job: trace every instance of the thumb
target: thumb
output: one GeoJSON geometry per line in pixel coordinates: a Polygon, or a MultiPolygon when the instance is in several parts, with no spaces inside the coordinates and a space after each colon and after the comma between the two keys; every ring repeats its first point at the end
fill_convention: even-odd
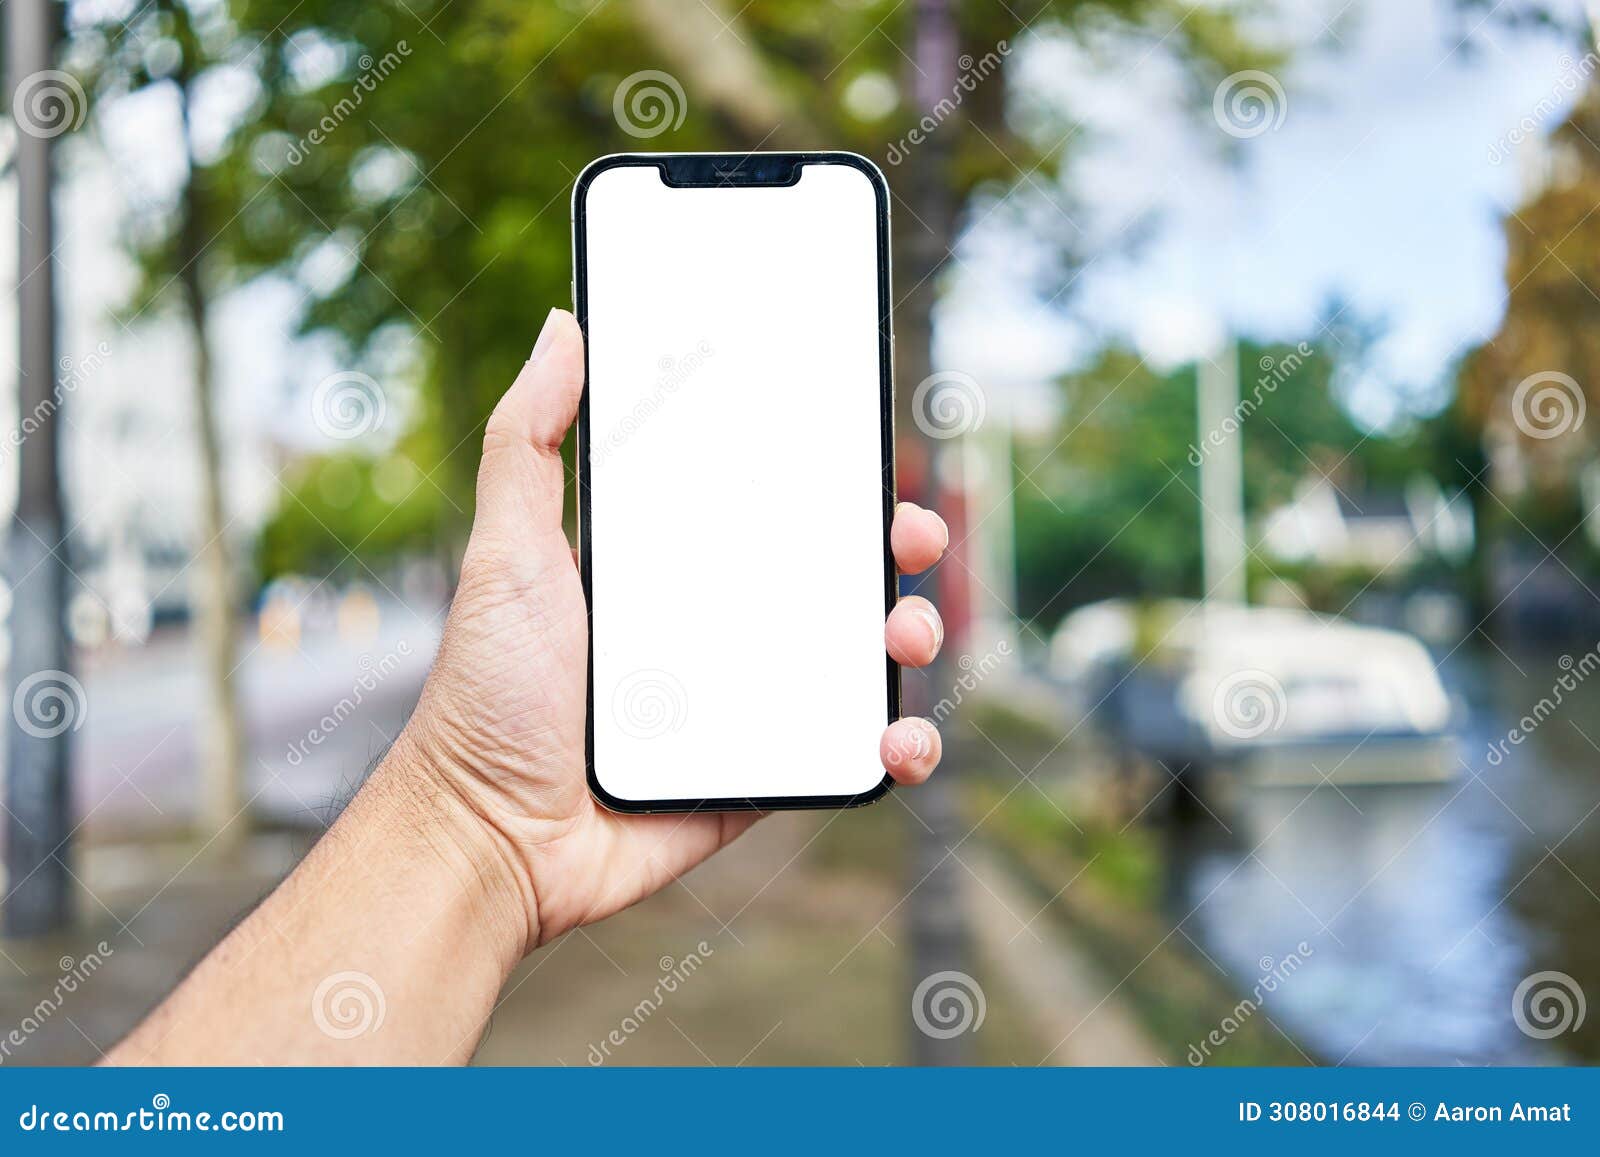
{"type": "Polygon", "coordinates": [[[530,356],[488,419],[477,486],[479,519],[516,518],[523,530],[561,530],[565,474],[559,448],[575,419],[584,379],[583,335],[574,317],[565,310],[551,309],[530,356]]]}

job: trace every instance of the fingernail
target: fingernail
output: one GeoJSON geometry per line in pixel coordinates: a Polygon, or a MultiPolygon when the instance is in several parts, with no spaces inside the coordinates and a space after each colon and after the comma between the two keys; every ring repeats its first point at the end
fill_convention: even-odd
{"type": "Polygon", "coordinates": [[[929,631],[934,651],[937,652],[942,645],[944,634],[942,620],[936,612],[922,607],[918,607],[913,610],[919,620],[923,622],[929,631]]]}
{"type": "Polygon", "coordinates": [[[939,521],[943,534],[943,544],[941,548],[941,553],[948,549],[950,541],[950,531],[948,525],[941,517],[939,521]]]}
{"type": "Polygon", "coordinates": [[[898,766],[902,766],[927,757],[932,749],[934,729],[928,721],[919,717],[908,717],[903,722],[907,725],[901,730],[902,740],[893,746],[892,754],[898,766]]]}
{"type": "Polygon", "coordinates": [[[899,501],[895,508],[895,515],[898,517],[907,511],[915,509],[915,504],[908,501],[899,501]]]}
{"type": "Polygon", "coordinates": [[[559,310],[552,308],[548,313],[528,360],[536,362],[554,336],[554,322],[559,310]]]}

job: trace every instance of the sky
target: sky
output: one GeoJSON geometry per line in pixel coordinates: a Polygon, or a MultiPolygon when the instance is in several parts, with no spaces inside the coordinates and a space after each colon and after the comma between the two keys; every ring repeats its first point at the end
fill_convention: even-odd
{"type": "Polygon", "coordinates": [[[1574,98],[1583,50],[1553,33],[1508,28],[1438,1],[1297,0],[1269,34],[1291,47],[1290,63],[1274,73],[1282,98],[1270,93],[1273,128],[1239,139],[1222,131],[1211,110],[1184,104],[1173,63],[1148,43],[1039,47],[1026,59],[1024,75],[1073,112],[1069,148],[1076,151],[1067,186],[1072,226],[1094,241],[1126,241],[1130,224],[1154,221],[1154,235],[1127,253],[1111,250],[1082,269],[1052,315],[1029,305],[1008,276],[1007,239],[976,241],[949,315],[942,361],[974,363],[1027,403],[1027,384],[1084,358],[1107,337],[1133,343],[1151,361],[1170,366],[1212,352],[1227,330],[1267,340],[1297,340],[1314,332],[1327,302],[1337,295],[1359,317],[1385,325],[1365,370],[1349,382],[1346,403],[1360,422],[1379,428],[1442,405],[1453,359],[1493,334],[1505,308],[1503,214],[1517,203],[1541,157],[1538,137],[1555,126],[1574,98]],[[1513,147],[1507,134],[1548,98],[1562,110],[1540,120],[1534,139],[1513,147]],[[1015,297],[1008,319],[996,322],[995,302],[1015,297]],[[1010,347],[989,371],[998,332],[1010,347]]]}

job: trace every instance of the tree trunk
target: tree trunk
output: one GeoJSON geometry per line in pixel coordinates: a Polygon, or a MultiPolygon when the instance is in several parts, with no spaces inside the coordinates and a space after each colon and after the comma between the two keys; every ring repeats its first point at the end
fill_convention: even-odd
{"type": "MultiPolygon", "coordinates": [[[[240,814],[244,806],[244,738],[235,680],[237,616],[219,428],[215,399],[214,362],[208,336],[208,303],[202,270],[204,252],[208,242],[206,200],[193,153],[181,196],[182,214],[177,255],[185,314],[194,353],[192,380],[201,489],[200,545],[192,575],[192,602],[203,684],[204,709],[199,738],[199,828],[213,852],[228,852],[248,833],[249,818],[240,814]]],[[[183,83],[185,135],[188,139],[188,85],[183,83]]]]}
{"type": "Polygon", "coordinates": [[[826,138],[802,104],[785,93],[763,58],[738,32],[739,11],[733,11],[721,0],[632,0],[637,25],[668,64],[686,83],[686,100],[705,103],[734,127],[738,134],[754,146],[766,150],[825,147],[826,138]]]}

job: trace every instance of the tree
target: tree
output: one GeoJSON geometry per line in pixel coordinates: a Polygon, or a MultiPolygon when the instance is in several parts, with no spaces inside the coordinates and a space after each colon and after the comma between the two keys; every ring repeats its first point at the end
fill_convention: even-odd
{"type": "MultiPolygon", "coordinates": [[[[1113,347],[1062,380],[1060,427],[1021,440],[1015,457],[1020,612],[1047,629],[1073,606],[1112,596],[1191,597],[1198,593],[1201,580],[1198,464],[1207,447],[1196,430],[1196,377],[1193,365],[1162,372],[1130,351],[1113,347]]],[[[1418,470],[1438,473],[1440,450],[1435,426],[1378,435],[1358,428],[1340,403],[1337,386],[1343,371],[1360,363],[1371,334],[1349,322],[1319,326],[1320,343],[1240,344],[1241,403],[1237,425],[1243,440],[1246,513],[1254,517],[1291,500],[1307,475],[1323,475],[1347,493],[1358,494],[1369,487],[1401,488],[1418,470]]],[[[1346,312],[1335,304],[1327,312],[1334,319],[1346,312]]],[[[1266,560],[1256,557],[1252,567],[1266,569],[1266,560]]]]}
{"type": "Polygon", "coordinates": [[[1593,423],[1583,418],[1600,398],[1600,224],[1594,213],[1600,190],[1600,87],[1592,83],[1547,142],[1532,140],[1521,143],[1544,162],[1545,176],[1538,191],[1506,220],[1506,314],[1494,338],[1468,356],[1460,377],[1459,416],[1486,446],[1492,465],[1489,480],[1501,501],[1485,505],[1484,512],[1504,530],[1519,531],[1508,510],[1550,548],[1568,541],[1584,515],[1579,495],[1584,467],[1593,464],[1593,423]]]}
{"type": "Polygon", "coordinates": [[[918,85],[907,60],[917,5],[823,5],[795,0],[758,0],[740,7],[695,0],[634,0],[630,3],[532,6],[511,0],[431,6],[375,5],[348,0],[236,0],[233,9],[264,95],[230,142],[228,167],[242,213],[220,242],[236,266],[290,270],[317,246],[344,253],[351,273],[340,285],[312,291],[303,328],[337,335],[357,365],[379,337],[399,327],[421,338],[425,399],[416,426],[431,433],[421,473],[446,494],[440,540],[459,541],[471,503],[476,434],[504,383],[524,357],[541,305],[566,301],[571,269],[565,204],[581,166],[607,152],[644,148],[848,147],[882,161],[906,211],[896,218],[902,430],[915,384],[930,372],[930,312],[966,219],[1010,193],[1031,200],[1070,159],[1070,120],[1023,135],[1012,128],[1006,93],[1016,40],[1028,30],[1064,34],[1092,27],[1148,28],[1202,80],[1254,60],[1226,11],[1151,0],[959,5],[951,42],[937,47],[958,74],[945,91],[918,85]],[[894,151],[909,152],[910,164],[890,165],[894,151]],[[935,192],[950,209],[926,207],[935,192]]]}
{"type": "Polygon", "coordinates": [[[178,100],[186,166],[170,212],[157,220],[155,228],[130,232],[130,249],[142,276],[133,304],[136,313],[166,307],[173,295],[192,350],[191,380],[200,486],[199,544],[191,587],[205,698],[201,722],[199,823],[211,849],[224,853],[248,831],[248,819],[243,820],[244,737],[235,679],[238,587],[230,535],[216,399],[215,364],[209,322],[210,304],[225,282],[226,265],[217,261],[211,246],[236,209],[215,169],[198,154],[193,113],[197,87],[210,69],[221,63],[234,33],[222,6],[179,0],[156,0],[104,24],[74,29],[74,48],[89,61],[86,70],[96,102],[156,86],[170,87],[178,100]]]}

